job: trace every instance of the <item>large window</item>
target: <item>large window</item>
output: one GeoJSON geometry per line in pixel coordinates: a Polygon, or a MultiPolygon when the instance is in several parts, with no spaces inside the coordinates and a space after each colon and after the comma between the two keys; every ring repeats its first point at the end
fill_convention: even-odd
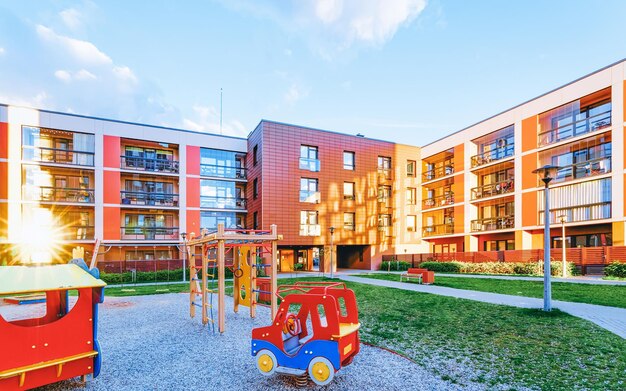
{"type": "MultiPolygon", "coordinates": [[[[556,182],[562,182],[597,175],[605,174],[611,172],[612,142],[599,143],[601,140],[584,140],[578,143],[569,145],[543,152],[540,155],[540,161],[561,167],[554,180],[556,182]]],[[[602,140],[606,139],[608,137],[603,137],[602,140]]]]}
{"type": "Polygon", "coordinates": [[[215,180],[200,180],[200,206],[207,208],[238,209],[245,209],[245,197],[243,197],[243,188],[234,182],[215,180]]]}
{"type": "Polygon", "coordinates": [[[343,168],[346,170],[355,170],[355,152],[345,151],[343,153],[343,168]]]}
{"type": "Polygon", "coordinates": [[[384,185],[378,187],[378,201],[382,203],[390,202],[391,198],[391,186],[384,185]]]}
{"type": "Polygon", "coordinates": [[[343,220],[344,230],[353,231],[355,230],[355,213],[351,213],[347,212],[343,214],[343,220]]]}
{"type": "Polygon", "coordinates": [[[95,136],[90,134],[35,127],[30,127],[26,126],[22,128],[22,156],[23,160],[35,161],[87,166],[94,166],[95,136]]]}
{"type": "Polygon", "coordinates": [[[300,191],[299,198],[300,202],[316,203],[320,203],[320,195],[318,187],[318,179],[312,178],[300,178],[300,191]]]}
{"type": "MultiPolygon", "coordinates": [[[[559,221],[560,216],[565,216],[566,222],[574,222],[603,219],[610,219],[612,214],[611,209],[612,194],[611,193],[611,178],[606,178],[602,179],[594,180],[574,184],[550,188],[550,222],[555,223],[559,221]]],[[[538,192],[539,202],[539,223],[543,225],[544,205],[544,196],[543,191],[538,192]]]]}
{"type": "Polygon", "coordinates": [[[124,190],[120,191],[122,204],[145,205],[178,206],[178,195],[174,191],[174,184],[169,182],[155,181],[150,180],[146,181],[131,179],[125,179],[124,190]]]}
{"type": "Polygon", "coordinates": [[[312,146],[302,145],[301,147],[299,165],[300,169],[316,172],[320,171],[320,162],[318,159],[318,147],[312,146]]]}
{"type": "Polygon", "coordinates": [[[318,223],[318,211],[300,211],[300,236],[320,236],[320,226],[318,223]]]}
{"type": "Polygon", "coordinates": [[[407,204],[411,205],[415,205],[416,203],[417,193],[416,188],[411,187],[406,189],[406,200],[407,204]]]}
{"type": "Polygon", "coordinates": [[[124,218],[125,225],[122,230],[123,239],[144,239],[148,240],[163,239],[170,239],[178,237],[178,227],[175,226],[175,216],[162,214],[126,214],[124,218]]]}
{"type": "Polygon", "coordinates": [[[242,216],[234,212],[210,212],[201,212],[201,227],[213,231],[217,230],[218,224],[223,223],[225,228],[244,228],[245,226],[242,216]]]}
{"type": "Polygon", "coordinates": [[[355,198],[355,186],[354,182],[344,182],[343,187],[343,198],[349,200],[354,200],[355,198]]]}
{"type": "Polygon", "coordinates": [[[205,148],[201,148],[200,153],[201,157],[200,166],[200,174],[203,176],[228,178],[243,179],[246,177],[246,171],[244,167],[245,154],[236,152],[205,148]]]}

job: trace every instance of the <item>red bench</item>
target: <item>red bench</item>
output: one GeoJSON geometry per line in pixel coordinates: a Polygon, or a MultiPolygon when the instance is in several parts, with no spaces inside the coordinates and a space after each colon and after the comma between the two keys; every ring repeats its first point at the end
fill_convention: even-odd
{"type": "Polygon", "coordinates": [[[400,274],[400,279],[401,283],[404,279],[408,281],[411,279],[418,279],[419,283],[430,284],[434,283],[434,272],[426,269],[418,268],[408,268],[407,272],[400,274]]]}

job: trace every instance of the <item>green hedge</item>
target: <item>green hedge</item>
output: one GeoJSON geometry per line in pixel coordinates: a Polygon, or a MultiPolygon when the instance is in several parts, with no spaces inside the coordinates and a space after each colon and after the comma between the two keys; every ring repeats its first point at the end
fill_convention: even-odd
{"type": "Polygon", "coordinates": [[[618,261],[614,261],[608,265],[604,268],[604,271],[605,275],[611,277],[626,278],[626,263],[622,263],[618,261]]]}
{"type": "MultiPolygon", "coordinates": [[[[540,276],[543,275],[543,261],[536,262],[522,263],[492,262],[473,263],[463,262],[424,262],[419,265],[422,268],[437,272],[459,273],[480,274],[511,274],[534,275],[540,276]]],[[[562,262],[551,262],[551,274],[555,276],[562,276],[562,262]]],[[[568,262],[568,275],[577,275],[574,263],[568,262]]]]}
{"type": "Polygon", "coordinates": [[[412,266],[409,262],[401,261],[385,261],[381,263],[380,268],[379,270],[384,271],[405,271],[412,266]]]}
{"type": "MultiPolygon", "coordinates": [[[[101,272],[100,278],[108,284],[139,283],[157,282],[180,281],[182,282],[183,278],[183,268],[178,269],[169,270],[163,270],[155,272],[136,272],[136,278],[134,282],[132,279],[132,272],[116,273],[109,273],[101,272]]],[[[226,269],[225,278],[229,279],[233,277],[233,273],[230,269],[226,269]]],[[[201,270],[198,275],[201,279],[201,270]]],[[[209,280],[213,277],[209,276],[209,280]]]]}

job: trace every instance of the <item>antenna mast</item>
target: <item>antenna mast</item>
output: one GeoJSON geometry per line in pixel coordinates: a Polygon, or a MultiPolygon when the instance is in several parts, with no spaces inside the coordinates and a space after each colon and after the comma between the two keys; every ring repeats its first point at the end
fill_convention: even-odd
{"type": "Polygon", "coordinates": [[[221,87],[220,89],[220,133],[222,136],[222,105],[223,107],[222,101],[223,91],[221,87]]]}

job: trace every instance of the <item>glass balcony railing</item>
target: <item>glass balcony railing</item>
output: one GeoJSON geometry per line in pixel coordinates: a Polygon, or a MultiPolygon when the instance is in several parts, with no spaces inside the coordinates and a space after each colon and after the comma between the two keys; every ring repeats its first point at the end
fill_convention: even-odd
{"type": "Polygon", "coordinates": [[[299,168],[301,169],[310,171],[315,172],[319,172],[320,170],[320,160],[316,159],[304,158],[301,157],[299,160],[299,168]]]}
{"type": "Polygon", "coordinates": [[[321,193],[318,191],[314,191],[300,190],[299,196],[299,200],[300,202],[313,203],[320,203],[321,201],[321,193]]]}
{"type": "Polygon", "coordinates": [[[432,169],[426,170],[423,174],[423,180],[428,181],[436,179],[450,175],[454,173],[454,166],[452,162],[450,162],[443,166],[436,167],[432,169]]]}
{"type": "Polygon", "coordinates": [[[392,179],[392,170],[391,168],[379,167],[377,169],[378,177],[379,179],[384,180],[388,180],[392,179]]]}
{"type": "Polygon", "coordinates": [[[514,182],[513,178],[508,180],[502,181],[477,187],[471,189],[471,199],[474,200],[493,196],[501,194],[510,193],[514,191],[514,182]]]}
{"type": "Polygon", "coordinates": [[[300,236],[320,236],[321,234],[321,226],[318,224],[301,224],[300,227],[300,236]]]}
{"type": "Polygon", "coordinates": [[[246,179],[247,175],[247,168],[228,166],[218,165],[200,164],[200,175],[210,177],[228,178],[235,179],[246,179]]]}
{"type": "Polygon", "coordinates": [[[122,205],[133,205],[166,206],[178,206],[179,202],[179,194],[165,193],[144,192],[120,191],[122,205]]]}
{"type": "Polygon", "coordinates": [[[33,201],[48,202],[64,202],[87,203],[94,203],[94,189],[65,188],[42,186],[36,187],[28,187],[26,190],[26,199],[33,201]]]}
{"type": "Polygon", "coordinates": [[[95,226],[77,225],[73,225],[71,226],[64,226],[62,231],[60,234],[60,240],[93,240],[95,236],[95,226]]]}
{"type": "Polygon", "coordinates": [[[514,155],[514,144],[510,144],[505,146],[494,149],[482,153],[471,157],[471,166],[472,168],[487,164],[510,157],[514,155]]]}
{"type": "Polygon", "coordinates": [[[232,197],[210,196],[200,196],[200,207],[206,208],[227,209],[232,209],[245,210],[247,206],[246,198],[232,197]]]}
{"type": "Polygon", "coordinates": [[[379,225],[378,227],[378,231],[382,236],[391,237],[393,236],[393,228],[392,226],[384,225],[379,225]]]}
{"type": "Polygon", "coordinates": [[[141,157],[121,156],[121,168],[123,169],[169,173],[179,173],[179,162],[177,161],[167,159],[147,158],[141,157]]]}
{"type": "MultiPolygon", "coordinates": [[[[560,216],[564,215],[567,222],[578,222],[605,219],[610,219],[612,214],[612,209],[611,202],[607,201],[608,202],[602,202],[584,205],[579,205],[570,207],[556,208],[550,208],[550,220],[551,224],[557,224],[560,220],[560,216]]],[[[544,224],[544,211],[539,211],[539,223],[544,224]]]]}
{"type": "Polygon", "coordinates": [[[498,230],[512,228],[514,228],[514,215],[506,216],[484,218],[471,221],[471,232],[476,232],[498,230]]]}
{"type": "Polygon", "coordinates": [[[439,224],[427,226],[423,226],[423,237],[431,236],[451,234],[455,233],[454,232],[454,221],[444,224],[439,224]]]}
{"type": "Polygon", "coordinates": [[[422,201],[423,207],[425,209],[437,207],[441,206],[445,206],[454,204],[454,194],[446,194],[438,196],[429,198],[422,201]]]}
{"type": "Polygon", "coordinates": [[[559,142],[560,141],[588,133],[600,130],[611,126],[612,117],[612,111],[610,110],[560,126],[538,134],[538,142],[539,146],[543,146],[559,142]]]}
{"type": "Polygon", "coordinates": [[[42,147],[28,146],[24,145],[22,148],[22,156],[23,160],[30,161],[71,165],[94,166],[94,153],[92,152],[63,149],[42,147]]]}
{"type": "Polygon", "coordinates": [[[582,162],[562,167],[557,173],[554,180],[555,183],[564,182],[571,180],[600,175],[611,172],[611,156],[607,157],[603,157],[582,162]]]}
{"type": "Polygon", "coordinates": [[[179,240],[179,227],[152,227],[130,226],[123,226],[121,229],[121,240],[179,240]]]}

